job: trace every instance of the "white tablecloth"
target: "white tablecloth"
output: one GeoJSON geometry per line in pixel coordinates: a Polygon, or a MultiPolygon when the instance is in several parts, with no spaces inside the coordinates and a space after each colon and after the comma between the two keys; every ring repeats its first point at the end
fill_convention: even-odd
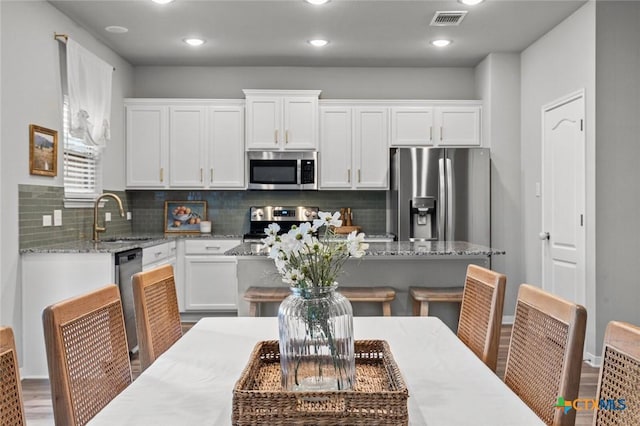
{"type": "MultiPolygon", "coordinates": [[[[252,350],[258,341],[278,339],[277,318],[234,317],[230,318],[206,318],[201,320],[94,418],[89,425],[153,425],[227,425],[231,423],[232,394],[233,387],[247,363],[252,350]]],[[[436,317],[355,317],[354,322],[355,339],[386,339],[409,389],[409,421],[411,425],[437,425],[518,426],[543,424],[533,412],[491,371],[436,317]]]]}

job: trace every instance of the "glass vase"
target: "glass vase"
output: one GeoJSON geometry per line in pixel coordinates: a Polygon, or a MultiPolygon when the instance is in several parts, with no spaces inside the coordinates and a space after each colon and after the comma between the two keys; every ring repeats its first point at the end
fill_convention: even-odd
{"type": "Polygon", "coordinates": [[[280,360],[282,375],[282,385],[284,390],[293,391],[350,390],[355,385],[355,366],[353,328],[353,314],[351,304],[348,299],[336,291],[338,284],[307,289],[291,288],[292,293],[281,304],[278,311],[280,360]]]}

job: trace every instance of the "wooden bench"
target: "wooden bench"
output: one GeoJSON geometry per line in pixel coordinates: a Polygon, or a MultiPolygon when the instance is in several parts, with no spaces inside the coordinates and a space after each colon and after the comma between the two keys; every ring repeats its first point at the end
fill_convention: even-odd
{"type": "Polygon", "coordinates": [[[454,302],[461,303],[463,295],[464,287],[410,287],[409,292],[413,302],[413,315],[428,316],[429,306],[429,302],[454,302]]]}
{"type": "MultiPolygon", "coordinates": [[[[383,316],[391,316],[391,303],[395,298],[395,290],[390,287],[377,287],[373,288],[363,287],[339,287],[338,291],[344,296],[352,302],[373,302],[382,303],[383,316]]],[[[259,303],[274,302],[279,303],[287,297],[290,293],[289,287],[249,287],[245,292],[243,298],[250,303],[249,316],[258,316],[259,303]]]]}

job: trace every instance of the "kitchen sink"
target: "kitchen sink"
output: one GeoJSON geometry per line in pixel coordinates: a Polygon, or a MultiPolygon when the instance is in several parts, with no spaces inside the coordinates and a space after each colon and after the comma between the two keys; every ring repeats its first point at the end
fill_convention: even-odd
{"type": "Polygon", "coordinates": [[[102,239],[97,242],[102,243],[118,243],[118,244],[138,242],[143,242],[158,239],[158,237],[140,237],[132,236],[130,237],[118,237],[108,238],[102,239]]]}

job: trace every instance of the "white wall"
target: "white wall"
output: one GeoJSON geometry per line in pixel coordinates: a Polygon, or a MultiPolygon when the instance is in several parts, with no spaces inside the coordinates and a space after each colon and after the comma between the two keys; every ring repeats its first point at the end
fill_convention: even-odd
{"type": "Polygon", "coordinates": [[[601,354],[601,345],[607,323],[612,320],[626,321],[640,326],[640,261],[640,223],[639,218],[640,202],[640,75],[640,3],[625,1],[596,2],[596,36],[597,134],[596,160],[597,180],[597,263],[596,267],[597,295],[597,354],[601,354]]]}
{"type": "Polygon", "coordinates": [[[112,140],[105,153],[105,187],[111,189],[124,189],[124,139],[122,98],[132,96],[133,73],[130,65],[46,2],[38,1],[0,1],[1,28],[1,119],[0,170],[2,217],[6,220],[0,221],[1,246],[0,279],[0,324],[13,326],[16,330],[17,344],[21,345],[21,294],[18,245],[18,184],[62,186],[62,157],[60,148],[58,155],[58,175],[54,178],[29,175],[29,124],[35,124],[57,130],[61,148],[62,114],[62,105],[59,62],[59,43],[53,39],[54,32],[69,34],[87,48],[117,68],[113,80],[112,121],[112,140]]]}
{"type": "Polygon", "coordinates": [[[245,97],[241,89],[322,89],[321,98],[326,99],[354,98],[359,99],[474,99],[475,93],[474,69],[470,68],[343,68],[321,67],[136,67],[134,97],[223,98],[237,99],[245,97]]]}
{"type": "Polygon", "coordinates": [[[589,2],[521,53],[521,125],[522,213],[523,223],[521,239],[524,246],[524,280],[531,284],[541,286],[541,243],[537,236],[541,229],[541,199],[535,196],[535,184],[541,181],[541,110],[544,105],[580,89],[585,89],[587,162],[586,167],[586,245],[587,284],[586,303],[588,314],[587,338],[584,349],[592,355],[596,355],[595,316],[595,136],[595,51],[595,32],[596,26],[595,3],[589,2]]]}
{"type": "Polygon", "coordinates": [[[520,191],[521,186],[520,171],[520,102],[520,54],[492,53],[483,60],[476,68],[476,83],[477,97],[483,100],[483,139],[490,145],[492,162],[491,177],[491,246],[506,250],[506,255],[493,257],[491,263],[492,269],[504,273],[507,277],[507,285],[505,295],[504,316],[513,316],[518,287],[523,281],[521,230],[522,226],[521,217],[522,213],[520,191]]]}

